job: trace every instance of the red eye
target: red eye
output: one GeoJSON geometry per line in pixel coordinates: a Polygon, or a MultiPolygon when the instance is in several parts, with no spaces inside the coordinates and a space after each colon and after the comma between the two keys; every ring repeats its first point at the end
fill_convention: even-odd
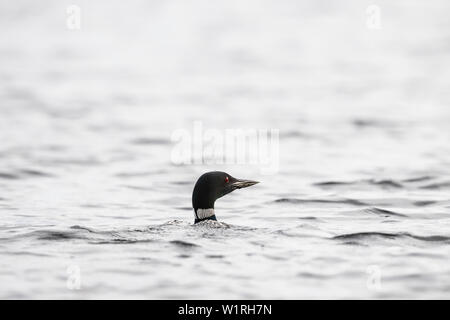
{"type": "Polygon", "coordinates": [[[229,182],[229,178],[230,177],[226,176],[225,181],[227,184],[229,182]]]}

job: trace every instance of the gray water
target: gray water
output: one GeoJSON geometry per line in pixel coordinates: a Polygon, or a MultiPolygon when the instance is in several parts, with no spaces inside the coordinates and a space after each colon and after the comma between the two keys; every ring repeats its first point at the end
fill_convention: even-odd
{"type": "Polygon", "coordinates": [[[368,3],[357,1],[75,1],[0,1],[0,299],[188,298],[279,298],[283,299],[314,298],[450,298],[450,64],[450,26],[448,1],[376,1],[381,11],[381,27],[375,30],[366,25],[368,3]],[[279,130],[278,171],[263,175],[259,164],[175,164],[171,158],[174,130],[192,130],[194,121],[200,121],[206,129],[249,128],[279,130]],[[226,196],[216,202],[217,221],[193,225],[191,194],[197,177],[209,170],[223,170],[236,177],[258,180],[262,183],[226,196]],[[72,3],[81,7],[81,29],[72,30],[66,26],[66,7],[72,3]]]}

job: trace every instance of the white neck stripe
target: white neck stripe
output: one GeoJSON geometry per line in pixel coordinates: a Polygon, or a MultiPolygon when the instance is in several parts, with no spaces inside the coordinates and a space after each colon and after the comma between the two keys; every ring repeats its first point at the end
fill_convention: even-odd
{"type": "Polygon", "coordinates": [[[213,208],[206,209],[202,209],[198,208],[196,214],[196,218],[200,219],[200,220],[208,218],[215,215],[214,210],[213,208]]]}

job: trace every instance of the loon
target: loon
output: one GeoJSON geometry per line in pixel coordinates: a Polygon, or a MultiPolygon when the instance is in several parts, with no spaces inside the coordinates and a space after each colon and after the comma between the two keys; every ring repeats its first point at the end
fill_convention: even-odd
{"type": "Polygon", "coordinates": [[[235,190],[251,186],[258,183],[257,181],[237,179],[224,172],[214,171],[203,174],[198,180],[195,185],[192,196],[192,202],[195,218],[194,224],[205,220],[217,220],[214,211],[214,204],[217,199],[235,190]]]}

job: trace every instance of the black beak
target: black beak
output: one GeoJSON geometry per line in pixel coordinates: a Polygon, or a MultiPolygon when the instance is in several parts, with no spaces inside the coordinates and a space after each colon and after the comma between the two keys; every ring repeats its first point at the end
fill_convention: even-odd
{"type": "Polygon", "coordinates": [[[260,182],[256,181],[239,179],[237,179],[230,184],[230,185],[234,191],[234,189],[239,189],[248,187],[256,184],[260,182]]]}

